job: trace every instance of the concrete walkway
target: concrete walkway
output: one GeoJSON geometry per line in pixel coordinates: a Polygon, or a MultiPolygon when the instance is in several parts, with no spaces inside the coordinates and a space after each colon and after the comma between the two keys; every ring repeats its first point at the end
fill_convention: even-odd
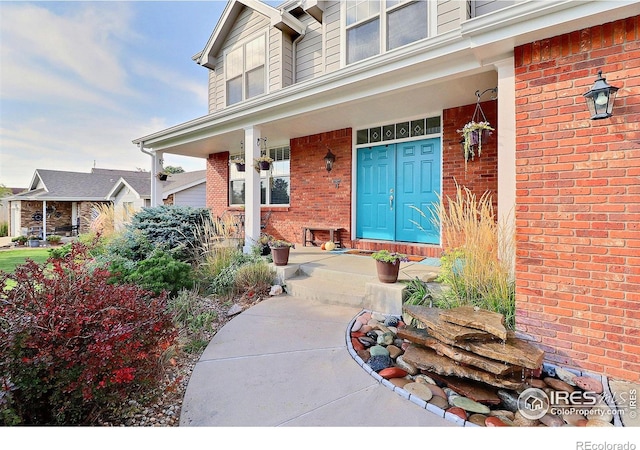
{"type": "Polygon", "coordinates": [[[180,426],[291,426],[335,427],[354,426],[458,426],[453,422],[446,420],[415,404],[384,386],[365,371],[352,357],[347,349],[346,332],[349,322],[360,312],[360,308],[325,304],[320,302],[283,295],[265,300],[234,318],[217,333],[204,352],[194,369],[183,401],[180,426]]]}

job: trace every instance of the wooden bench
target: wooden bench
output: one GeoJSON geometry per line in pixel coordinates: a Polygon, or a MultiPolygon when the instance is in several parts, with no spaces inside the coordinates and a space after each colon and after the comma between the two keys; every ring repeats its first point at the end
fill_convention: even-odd
{"type": "Polygon", "coordinates": [[[340,228],[330,227],[314,226],[302,227],[303,233],[303,237],[302,241],[304,246],[306,247],[308,243],[316,246],[326,241],[317,241],[315,238],[315,232],[329,232],[329,240],[335,243],[337,247],[342,247],[342,242],[340,234],[340,228]]]}

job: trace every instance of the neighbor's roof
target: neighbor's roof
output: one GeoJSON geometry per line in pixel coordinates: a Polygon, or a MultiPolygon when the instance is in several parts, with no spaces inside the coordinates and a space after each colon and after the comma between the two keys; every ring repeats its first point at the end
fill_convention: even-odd
{"type": "Polygon", "coordinates": [[[199,170],[201,171],[184,172],[182,173],[170,174],[167,181],[163,182],[163,197],[165,198],[169,195],[192,187],[206,182],[206,170],[199,170]]]}

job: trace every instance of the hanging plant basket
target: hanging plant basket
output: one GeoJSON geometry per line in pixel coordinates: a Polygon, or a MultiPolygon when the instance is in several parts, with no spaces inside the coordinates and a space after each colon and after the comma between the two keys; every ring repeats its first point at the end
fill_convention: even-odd
{"type": "Polygon", "coordinates": [[[240,172],[245,172],[245,163],[235,163],[237,171],[240,172]]]}
{"type": "Polygon", "coordinates": [[[481,155],[483,142],[485,143],[495,129],[494,129],[487,120],[485,115],[480,105],[480,98],[481,94],[477,90],[477,103],[471,121],[465,124],[462,129],[456,131],[462,135],[461,142],[466,171],[468,161],[474,159],[477,154],[478,158],[481,155]]]}
{"type": "Polygon", "coordinates": [[[263,170],[269,170],[271,166],[271,163],[266,161],[261,161],[259,164],[260,169],[263,170]]]}
{"type": "Polygon", "coordinates": [[[168,174],[163,172],[161,172],[157,174],[157,178],[161,181],[166,181],[168,176],[168,174]]]}

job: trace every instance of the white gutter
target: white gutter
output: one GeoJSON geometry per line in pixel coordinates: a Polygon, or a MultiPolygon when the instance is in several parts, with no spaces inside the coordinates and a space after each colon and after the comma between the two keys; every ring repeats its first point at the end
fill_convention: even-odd
{"type": "Polygon", "coordinates": [[[157,174],[158,172],[157,168],[161,167],[161,163],[159,161],[158,154],[155,152],[150,152],[144,149],[144,143],[142,140],[139,144],[140,151],[152,157],[151,170],[151,206],[157,206],[161,204],[162,196],[159,187],[157,174]]]}

